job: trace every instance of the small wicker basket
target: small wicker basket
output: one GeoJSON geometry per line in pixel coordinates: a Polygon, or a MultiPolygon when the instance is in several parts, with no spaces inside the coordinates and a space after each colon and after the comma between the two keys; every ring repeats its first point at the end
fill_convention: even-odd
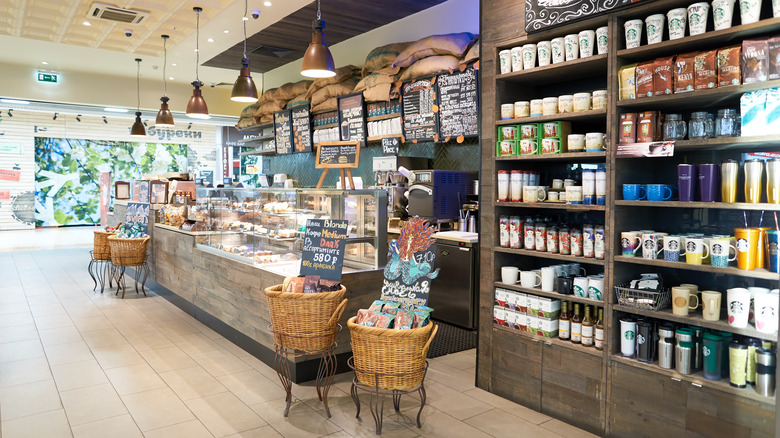
{"type": "Polygon", "coordinates": [[[357,379],[366,386],[387,390],[407,390],[415,388],[421,384],[425,375],[427,353],[438,329],[432,322],[421,328],[402,330],[367,327],[355,324],[356,317],[351,317],[347,323],[351,336],[355,371],[357,379]]]}
{"type": "Polygon", "coordinates": [[[146,261],[146,253],[150,237],[137,239],[120,238],[113,236],[107,238],[110,247],[111,261],[115,266],[140,266],[146,261]]]}
{"type": "Polygon", "coordinates": [[[110,260],[110,249],[108,239],[108,237],[115,235],[115,232],[99,231],[94,231],[93,252],[93,256],[94,260],[102,260],[106,261],[110,260]]]}
{"type": "Polygon", "coordinates": [[[277,285],[264,289],[268,301],[275,344],[279,347],[300,351],[306,353],[314,353],[323,351],[333,346],[338,329],[338,323],[348,300],[343,298],[347,289],[342,285],[340,291],[317,293],[296,293],[282,292],[282,285],[277,285]]]}

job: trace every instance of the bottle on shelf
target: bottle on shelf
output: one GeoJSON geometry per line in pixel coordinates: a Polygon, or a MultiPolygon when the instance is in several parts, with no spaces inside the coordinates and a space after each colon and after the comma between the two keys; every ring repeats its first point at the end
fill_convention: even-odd
{"type": "Polygon", "coordinates": [[[604,346],[604,336],[603,313],[603,308],[598,308],[598,315],[597,320],[595,325],[594,336],[594,345],[597,350],[603,350],[604,346]]]}
{"type": "Polygon", "coordinates": [[[570,330],[571,342],[579,344],[582,342],[582,318],[580,315],[580,306],[577,302],[574,305],[574,312],[571,317],[571,326],[570,330]]]}
{"type": "Polygon", "coordinates": [[[559,317],[559,327],[558,331],[560,339],[569,340],[570,338],[570,331],[571,321],[570,316],[568,312],[568,301],[562,301],[561,313],[559,317]]]}
{"type": "Polygon", "coordinates": [[[594,342],[594,321],[591,317],[591,307],[588,305],[584,305],[584,317],[582,321],[581,342],[583,346],[593,346],[594,342]]]}

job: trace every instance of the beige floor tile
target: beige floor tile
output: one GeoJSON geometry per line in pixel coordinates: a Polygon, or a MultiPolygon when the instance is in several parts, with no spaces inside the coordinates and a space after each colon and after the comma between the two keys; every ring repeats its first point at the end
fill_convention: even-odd
{"type": "Polygon", "coordinates": [[[122,366],[126,366],[144,362],[143,357],[129,344],[118,344],[120,345],[115,345],[97,348],[93,348],[92,351],[95,357],[98,361],[103,369],[108,369],[122,366]]]}
{"type": "Polygon", "coordinates": [[[143,435],[129,414],[118,416],[75,426],[73,428],[74,438],[143,438],[143,435]]]}
{"type": "Polygon", "coordinates": [[[596,438],[598,436],[568,424],[556,419],[551,419],[539,425],[543,428],[556,433],[562,437],[571,438],[596,438]]]}
{"type": "MultiPolygon", "coordinates": [[[[122,329],[120,330],[128,341],[140,352],[170,347],[175,347],[174,343],[159,331],[154,329],[141,330],[131,329],[122,329]]],[[[148,324],[148,322],[144,322],[143,324],[148,324]]]]}
{"type": "Polygon", "coordinates": [[[209,373],[200,366],[193,367],[165,372],[159,375],[177,395],[183,400],[189,400],[228,391],[227,389],[209,373]]]}
{"type": "Polygon", "coordinates": [[[0,362],[4,362],[28,359],[44,356],[44,351],[39,339],[35,339],[33,340],[19,341],[0,344],[0,362]]]}
{"type": "Polygon", "coordinates": [[[492,409],[492,410],[478,414],[467,419],[464,422],[485,432],[497,437],[506,435],[507,431],[511,431],[512,435],[517,436],[525,436],[537,438],[561,438],[558,434],[550,431],[499,409],[492,409]]]}
{"type": "Polygon", "coordinates": [[[118,395],[114,389],[110,384],[102,384],[93,386],[61,392],[62,401],[71,426],[78,425],[122,415],[127,413],[126,409],[118,395]]]}
{"type": "Polygon", "coordinates": [[[111,328],[88,331],[81,331],[84,340],[90,348],[97,348],[129,343],[126,338],[117,330],[111,326],[111,328]]]}
{"type": "Polygon", "coordinates": [[[219,376],[253,370],[250,366],[231,353],[224,349],[220,349],[204,353],[194,354],[190,356],[200,365],[210,373],[215,376],[219,376]]]}
{"type": "Polygon", "coordinates": [[[2,408],[2,420],[5,421],[55,410],[63,408],[53,379],[47,380],[0,388],[0,405],[2,408]]]}
{"type": "Polygon", "coordinates": [[[459,420],[463,420],[470,417],[494,409],[488,404],[472,398],[462,393],[433,381],[431,382],[426,382],[427,403],[439,410],[448,414],[459,420]]]}
{"type": "Polygon", "coordinates": [[[159,309],[155,311],[142,313],[142,316],[147,319],[150,314],[159,313],[163,312],[169,314],[174,319],[168,319],[154,322],[154,327],[161,331],[162,333],[170,338],[178,336],[182,336],[192,334],[202,334],[199,330],[184,320],[175,315],[171,312],[163,309],[159,309]]]}
{"type": "Polygon", "coordinates": [[[198,364],[176,346],[171,347],[149,350],[139,351],[143,358],[159,373],[193,367],[198,364]]]}
{"type": "MultiPolygon", "coordinates": [[[[219,345],[205,335],[199,332],[179,336],[177,335],[167,335],[172,342],[186,353],[192,356],[193,355],[222,349],[219,345]]],[[[166,332],[162,330],[164,334],[166,332]]]]}
{"type": "Polygon", "coordinates": [[[59,299],[55,297],[57,303],[50,303],[44,304],[30,305],[30,310],[32,314],[36,317],[54,316],[63,315],[67,315],[65,308],[60,304],[59,299]]]}
{"type": "Polygon", "coordinates": [[[463,371],[476,367],[476,349],[475,349],[465,351],[443,356],[442,356],[433,360],[442,362],[447,365],[463,371]]]}
{"type": "Polygon", "coordinates": [[[412,429],[415,432],[427,437],[438,437],[445,436],[449,438],[490,438],[490,435],[481,431],[470,425],[456,419],[449,415],[429,406],[424,406],[421,416],[422,428],[417,429],[417,416],[419,407],[402,411],[401,415],[392,412],[392,403],[389,410],[390,417],[412,429]]]}
{"type": "Polygon", "coordinates": [[[39,330],[39,334],[42,344],[45,346],[76,342],[83,340],[81,334],[75,326],[71,327],[39,330]]]}
{"type": "Polygon", "coordinates": [[[112,324],[108,319],[103,316],[99,316],[97,317],[77,318],[75,317],[72,319],[74,324],[81,332],[86,332],[98,330],[108,330],[114,328],[112,324]]]}
{"type": "Polygon", "coordinates": [[[144,433],[145,438],[213,438],[213,436],[201,422],[196,420],[189,421],[161,428],[148,431],[144,433]]]}
{"type": "Polygon", "coordinates": [[[253,405],[264,402],[283,399],[287,396],[281,386],[276,384],[256,371],[252,370],[218,377],[220,382],[247,405],[253,405]]]}
{"type": "Polygon", "coordinates": [[[232,354],[239,358],[244,359],[242,358],[254,357],[249,353],[229,340],[222,337],[217,333],[209,329],[209,332],[202,332],[208,336],[212,339],[223,348],[230,352],[232,354]],[[214,333],[217,337],[213,337],[210,333],[214,333]]]}
{"type": "Polygon", "coordinates": [[[59,409],[51,411],[12,420],[3,419],[2,424],[2,436],[6,438],[72,438],[71,429],[64,411],[65,410],[59,409]]]}
{"type": "Polygon", "coordinates": [[[55,315],[41,316],[34,316],[36,325],[40,329],[47,329],[69,327],[75,326],[74,325],[70,317],[66,314],[53,314],[55,315]]]}
{"type": "MultiPolygon", "coordinates": [[[[330,434],[341,430],[335,423],[320,415],[315,411],[303,403],[297,403],[292,406],[287,418],[281,417],[282,419],[270,424],[278,433],[287,438],[299,438],[318,437],[330,434]]],[[[283,404],[278,410],[281,415],[283,408],[283,404]]]]}
{"type": "Polygon", "coordinates": [[[474,388],[463,393],[466,395],[481,401],[537,425],[547,421],[551,418],[550,417],[534,410],[515,403],[509,400],[478,388],[474,388]]]}
{"type": "Polygon", "coordinates": [[[0,315],[6,315],[10,314],[30,312],[29,305],[25,302],[14,302],[16,303],[11,303],[0,306],[0,315]]]}
{"type": "MultiPolygon", "coordinates": [[[[331,412],[332,416],[330,421],[342,429],[347,433],[355,437],[366,438],[376,437],[376,425],[368,406],[369,405],[363,404],[360,419],[355,418],[356,410],[354,404],[343,404],[331,408],[331,412]]],[[[383,422],[382,437],[401,438],[410,438],[419,436],[419,432],[416,428],[413,430],[405,425],[398,422],[388,415],[393,411],[391,402],[386,404],[385,416],[383,422]]],[[[274,428],[278,425],[273,424],[274,428]]]]}
{"type": "Polygon", "coordinates": [[[0,343],[14,342],[38,339],[38,333],[35,324],[29,324],[27,325],[21,325],[10,327],[0,329],[0,343]]]}
{"type": "Polygon", "coordinates": [[[224,438],[283,438],[271,425],[265,426],[249,430],[235,434],[230,435],[224,438]]]}
{"type": "Polygon", "coordinates": [[[71,342],[73,343],[51,345],[45,347],[46,355],[48,357],[49,363],[53,366],[76,362],[78,362],[95,359],[92,352],[84,341],[71,342]]]}
{"type": "Polygon", "coordinates": [[[438,363],[434,366],[429,366],[429,367],[426,377],[426,382],[430,379],[459,392],[466,391],[475,388],[475,377],[474,373],[469,373],[442,363],[438,363]]]}
{"type": "MultiPolygon", "coordinates": [[[[269,424],[273,424],[286,421],[283,415],[284,409],[286,405],[284,399],[274,401],[258,403],[250,406],[250,408],[254,411],[265,421],[269,424]]],[[[293,400],[293,406],[299,404],[305,404],[301,401],[293,400]]],[[[316,411],[310,408],[310,412],[314,415],[316,411]]]]}
{"type": "Polygon", "coordinates": [[[51,379],[52,375],[48,362],[45,357],[34,358],[0,363],[0,388],[51,379]]]}
{"type": "Polygon", "coordinates": [[[125,395],[166,387],[166,384],[160,377],[146,362],[126,366],[107,369],[105,373],[119,395],[125,395]]]}
{"type": "Polygon", "coordinates": [[[0,309],[0,328],[16,326],[17,325],[31,324],[35,322],[30,311],[26,309],[22,311],[18,312],[4,313],[2,309],[0,309]]]}
{"type": "Polygon", "coordinates": [[[191,412],[186,406],[175,394],[170,388],[162,388],[134,394],[122,396],[122,399],[141,430],[145,432],[150,430],[157,429],[191,420],[195,418],[191,412]]]}
{"type": "Polygon", "coordinates": [[[266,422],[233,394],[226,392],[205,397],[190,400],[186,402],[187,406],[215,437],[222,437],[267,425],[266,422]]]}
{"type": "Polygon", "coordinates": [[[245,357],[241,358],[244,362],[264,376],[269,379],[278,384],[279,380],[279,379],[277,374],[273,367],[266,364],[253,356],[249,357],[245,357]]]}
{"type": "Polygon", "coordinates": [[[103,370],[94,358],[86,361],[76,362],[53,366],[51,368],[56,383],[59,391],[65,391],[108,383],[109,382],[103,370]]]}

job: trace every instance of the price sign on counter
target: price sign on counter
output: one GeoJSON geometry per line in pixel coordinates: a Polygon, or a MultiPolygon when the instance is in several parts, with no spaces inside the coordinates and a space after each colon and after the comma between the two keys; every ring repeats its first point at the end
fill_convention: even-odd
{"type": "Polygon", "coordinates": [[[399,152],[400,143],[400,139],[397,137],[392,137],[388,138],[381,138],[382,151],[384,156],[397,156],[399,152]]]}
{"type": "Polygon", "coordinates": [[[346,241],[348,234],[348,220],[308,219],[306,225],[306,230],[304,236],[300,274],[305,276],[316,275],[323,279],[335,281],[340,281],[342,272],[346,241]]]}

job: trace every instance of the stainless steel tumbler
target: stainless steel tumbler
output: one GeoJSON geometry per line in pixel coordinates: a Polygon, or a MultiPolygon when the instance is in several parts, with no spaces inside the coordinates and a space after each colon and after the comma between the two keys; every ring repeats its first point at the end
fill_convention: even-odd
{"type": "Polygon", "coordinates": [[[780,204],[780,159],[773,159],[766,162],[767,186],[767,202],[771,204],[780,204]]]}
{"type": "Polygon", "coordinates": [[[739,164],[733,160],[729,160],[721,163],[721,174],[722,196],[722,202],[731,203],[736,203],[737,187],[737,181],[739,169],[739,164]]]}
{"type": "Polygon", "coordinates": [[[759,348],[756,351],[756,391],[763,396],[772,397],[775,391],[775,383],[776,363],[775,354],[771,349],[759,348]]]}
{"type": "Polygon", "coordinates": [[[761,203],[763,171],[763,161],[759,160],[748,160],[744,162],[745,178],[745,203],[761,203]]]}

